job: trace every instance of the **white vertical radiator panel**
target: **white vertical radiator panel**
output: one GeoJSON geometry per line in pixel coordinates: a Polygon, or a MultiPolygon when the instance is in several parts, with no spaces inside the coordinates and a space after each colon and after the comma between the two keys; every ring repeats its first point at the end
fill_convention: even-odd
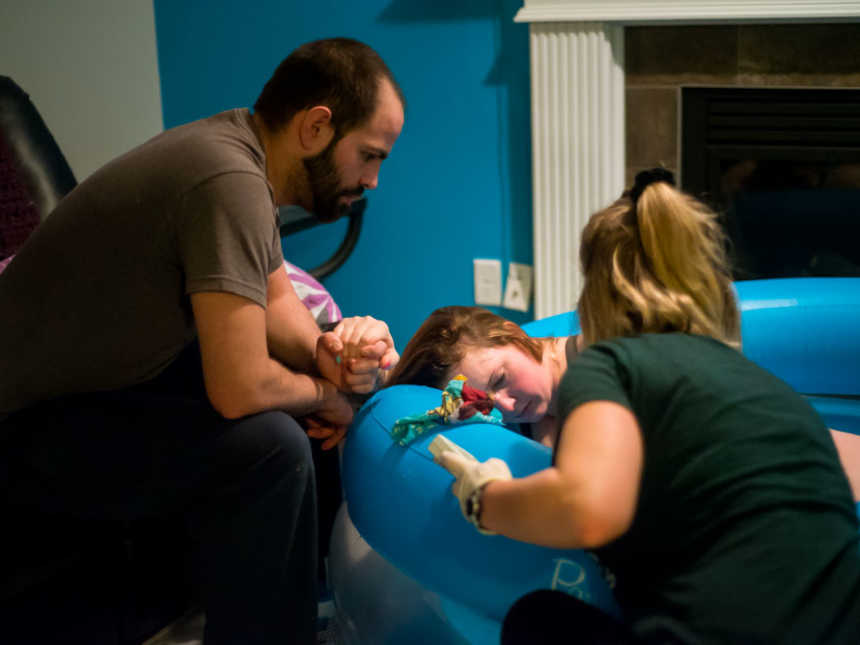
{"type": "Polygon", "coordinates": [[[581,231],[591,213],[607,205],[621,194],[624,184],[624,106],[623,27],[601,23],[532,23],[530,28],[532,111],[534,256],[535,316],[539,318],[574,309],[582,285],[578,257],[581,231]]]}

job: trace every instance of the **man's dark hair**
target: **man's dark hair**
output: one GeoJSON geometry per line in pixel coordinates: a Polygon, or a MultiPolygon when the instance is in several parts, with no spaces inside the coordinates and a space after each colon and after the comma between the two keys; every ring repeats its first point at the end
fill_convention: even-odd
{"type": "Polygon", "coordinates": [[[309,42],[299,47],[283,60],[264,87],[254,106],[255,113],[259,114],[269,129],[278,130],[290,121],[295,114],[318,105],[328,106],[331,111],[336,140],[367,122],[377,106],[380,80],[389,80],[405,108],[403,93],[386,64],[374,50],[365,44],[349,38],[333,38],[309,42]]]}

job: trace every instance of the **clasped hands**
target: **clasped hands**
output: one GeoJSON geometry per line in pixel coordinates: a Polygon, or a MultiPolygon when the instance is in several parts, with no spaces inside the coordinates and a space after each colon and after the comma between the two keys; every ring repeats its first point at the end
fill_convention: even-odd
{"type": "MultiPolygon", "coordinates": [[[[388,372],[399,362],[399,355],[394,347],[394,343],[386,323],[368,316],[343,318],[332,331],[321,334],[317,342],[316,362],[319,374],[336,386],[339,393],[352,394],[370,394],[386,379],[388,372]]],[[[335,394],[335,398],[327,408],[304,419],[309,437],[323,439],[322,450],[332,449],[343,439],[352,416],[353,404],[342,394],[335,394]]]]}
{"type": "Polygon", "coordinates": [[[320,335],[317,344],[317,363],[320,374],[332,382],[343,392],[366,394],[375,390],[380,381],[399,360],[399,355],[394,347],[394,343],[386,323],[368,316],[348,318],[341,320],[333,330],[320,335]]]}

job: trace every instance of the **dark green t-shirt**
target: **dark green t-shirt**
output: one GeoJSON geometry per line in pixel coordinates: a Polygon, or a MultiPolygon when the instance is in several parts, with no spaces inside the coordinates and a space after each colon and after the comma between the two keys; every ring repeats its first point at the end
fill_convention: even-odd
{"type": "Polygon", "coordinates": [[[730,348],[710,338],[680,334],[662,334],[606,341],[590,347],[572,364],[561,382],[559,414],[562,419],[581,403],[598,400],[615,401],[634,412],[644,441],[644,467],[634,521],[626,534],[596,552],[618,578],[617,595],[637,634],[651,636],[671,634],[668,642],[705,643],[860,643],[860,533],[850,489],[828,430],[810,405],[787,385],[730,348]]]}

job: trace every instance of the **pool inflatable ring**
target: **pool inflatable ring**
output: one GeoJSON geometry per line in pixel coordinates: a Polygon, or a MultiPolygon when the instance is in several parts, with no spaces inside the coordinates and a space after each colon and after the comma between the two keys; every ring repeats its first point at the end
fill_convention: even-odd
{"type": "MultiPolygon", "coordinates": [[[[803,394],[860,398],[860,278],[787,278],[787,279],[735,282],[741,316],[743,351],[747,357],[773,373],[803,394]]],[[[531,336],[560,336],[578,333],[580,328],[576,311],[560,314],[522,325],[531,336]]]]}
{"type": "Polygon", "coordinates": [[[506,460],[514,476],[521,477],[550,466],[550,450],[502,426],[482,423],[454,426],[440,426],[424,433],[406,447],[394,443],[389,432],[397,419],[438,406],[441,391],[429,387],[404,385],[382,390],[363,406],[353,423],[343,454],[343,478],[349,515],[363,538],[382,556],[420,584],[471,611],[470,624],[486,621],[484,632],[497,643],[500,623],[510,606],[525,593],[542,588],[561,589],[610,612],[618,613],[612,593],[595,558],[584,551],[547,549],[502,537],[482,535],[463,519],[456,499],[449,493],[453,477],[434,462],[427,446],[439,431],[482,461],[492,456],[506,460]]]}
{"type": "MultiPolygon", "coordinates": [[[[550,464],[550,452],[542,446],[498,425],[482,424],[435,428],[403,448],[389,437],[395,420],[439,405],[440,390],[415,386],[400,386],[378,392],[356,416],[344,447],[342,469],[346,506],[338,517],[330,560],[342,576],[332,575],[338,605],[358,604],[344,595],[349,573],[376,562],[377,583],[395,592],[387,597],[399,599],[385,612],[365,621],[364,631],[375,630],[376,638],[354,640],[363,643],[429,642],[498,643],[502,618],[515,599],[539,587],[565,590],[613,614],[618,610],[599,564],[586,552],[547,549],[495,536],[483,536],[462,518],[456,499],[450,493],[451,475],[433,462],[427,446],[439,430],[481,460],[496,456],[505,460],[518,478],[542,469],[550,464]],[[393,634],[411,621],[424,626],[387,641],[380,633],[393,634]],[[353,545],[353,557],[344,557],[343,544],[347,534],[353,545]],[[433,632],[435,642],[421,638],[433,632]]],[[[860,434],[860,278],[806,278],[737,283],[745,354],[806,395],[830,427],[860,434]]],[[[580,331],[575,311],[523,325],[531,336],[567,335],[580,331]]],[[[370,597],[379,593],[354,583],[370,597]]],[[[365,601],[362,605],[365,618],[369,615],[365,601]]]]}
{"type": "Polygon", "coordinates": [[[342,504],[336,516],[331,538],[327,567],[330,587],[333,593],[334,611],[330,624],[338,645],[464,645],[483,642],[498,644],[491,639],[497,628],[470,614],[469,610],[450,599],[427,589],[379,555],[360,535],[351,521],[346,504],[342,504]],[[487,633],[486,640],[480,640],[487,633]]]}

